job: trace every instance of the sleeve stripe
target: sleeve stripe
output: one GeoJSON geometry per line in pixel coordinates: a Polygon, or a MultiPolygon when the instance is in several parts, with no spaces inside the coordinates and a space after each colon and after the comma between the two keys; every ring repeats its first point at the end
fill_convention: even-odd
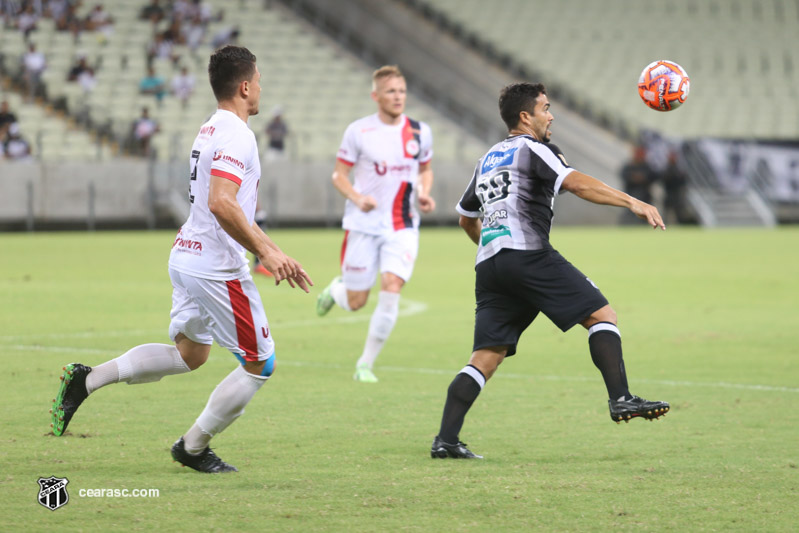
{"type": "Polygon", "coordinates": [[[554,188],[554,195],[559,195],[562,184],[566,177],[574,171],[574,169],[566,167],[565,171],[562,171],[560,175],[557,177],[554,188]]]}
{"type": "Polygon", "coordinates": [[[337,157],[337,161],[338,161],[346,165],[351,167],[354,166],[354,162],[351,162],[344,159],[340,157],[337,157]]]}
{"type": "Polygon", "coordinates": [[[479,218],[483,215],[478,211],[477,212],[469,211],[463,208],[460,204],[460,203],[456,205],[456,211],[460,214],[467,217],[474,218],[479,218]]]}
{"type": "Polygon", "coordinates": [[[214,168],[212,168],[210,174],[218,177],[227,179],[235,183],[240,186],[243,180],[234,174],[227,172],[214,168]]]}

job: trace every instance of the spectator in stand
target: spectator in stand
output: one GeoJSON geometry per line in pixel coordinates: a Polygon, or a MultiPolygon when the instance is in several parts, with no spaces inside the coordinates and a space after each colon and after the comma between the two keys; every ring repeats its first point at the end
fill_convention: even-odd
{"type": "Polygon", "coordinates": [[[102,36],[102,41],[108,40],[113,32],[114,22],[111,16],[104,8],[103,4],[97,4],[86,18],[84,25],[86,30],[96,32],[102,36]]]}
{"type": "MultiPolygon", "coordinates": [[[[637,145],[634,147],[632,159],[625,164],[621,171],[621,177],[624,188],[624,192],[645,203],[651,204],[652,200],[651,187],[658,177],[655,172],[647,161],[647,155],[646,148],[642,145],[637,145]]],[[[630,224],[641,223],[640,219],[630,211],[625,210],[621,218],[621,223],[626,224],[630,224]]]]}
{"type": "Polygon", "coordinates": [[[180,57],[174,51],[174,43],[167,38],[166,32],[162,33],[159,32],[154,35],[153,39],[148,46],[147,53],[147,63],[148,67],[152,66],[155,59],[166,59],[176,64],[180,57]]]}
{"type": "Polygon", "coordinates": [[[139,88],[140,94],[147,94],[155,96],[158,104],[160,106],[166,91],[164,80],[156,74],[153,67],[148,67],[146,76],[140,81],[139,88]]]}
{"type": "Polygon", "coordinates": [[[240,32],[238,26],[232,26],[234,27],[223,28],[214,35],[212,39],[211,46],[215,50],[228,44],[237,45],[240,32]]]}
{"type": "Polygon", "coordinates": [[[31,153],[30,144],[21,136],[19,124],[15,122],[9,126],[6,138],[3,144],[3,149],[6,159],[14,161],[28,161],[32,160],[31,153]]]}
{"type": "Polygon", "coordinates": [[[185,40],[182,28],[182,19],[174,17],[167,29],[163,33],[164,40],[170,42],[173,46],[185,44],[185,40]]]}
{"type": "Polygon", "coordinates": [[[166,13],[164,9],[160,4],[160,0],[151,0],[150,4],[146,5],[139,13],[139,19],[144,20],[150,20],[154,24],[156,24],[164,18],[166,13]]]}
{"type": "Polygon", "coordinates": [[[79,83],[85,93],[92,92],[96,86],[96,81],[93,68],[89,66],[85,55],[78,55],[76,64],[73,65],[68,74],[67,81],[79,83]]]}
{"type": "Polygon", "coordinates": [[[681,224],[687,222],[688,218],[686,213],[685,202],[685,193],[687,182],[687,175],[679,165],[678,153],[673,150],[668,153],[668,161],[666,167],[660,175],[661,182],[665,192],[663,217],[665,221],[669,223],[676,222],[681,224]]]}
{"type": "Polygon", "coordinates": [[[289,132],[286,122],[282,118],[282,106],[275,106],[272,111],[272,118],[268,123],[265,130],[268,140],[268,145],[266,155],[267,160],[274,160],[283,159],[285,152],[285,140],[289,132]]]}
{"type": "Polygon", "coordinates": [[[192,56],[196,56],[196,51],[205,39],[206,25],[202,20],[201,15],[196,14],[182,25],[183,38],[192,56]]]}
{"type": "Polygon", "coordinates": [[[143,107],[140,118],[134,121],[132,128],[132,133],[135,144],[135,149],[139,155],[148,156],[152,154],[151,141],[152,137],[161,130],[156,121],[150,117],[148,107],[143,107]]]}
{"type": "Polygon", "coordinates": [[[65,8],[57,18],[54,16],[56,24],[56,29],[59,31],[67,31],[71,32],[76,43],[79,41],[80,35],[83,29],[83,21],[77,16],[77,6],[72,3],[67,3],[65,8]]]}
{"type": "Polygon", "coordinates": [[[41,80],[42,75],[47,66],[46,59],[43,53],[37,51],[35,44],[30,43],[27,52],[22,56],[23,74],[23,80],[28,98],[32,100],[35,97],[44,97],[46,92],[43,84],[41,80]]]}
{"type": "Polygon", "coordinates": [[[29,3],[16,18],[16,27],[23,33],[25,41],[28,41],[31,32],[36,31],[39,16],[34,9],[33,5],[29,3]]]}
{"type": "Polygon", "coordinates": [[[67,13],[70,2],[69,0],[50,0],[47,4],[45,12],[45,16],[52,19],[52,20],[57,21],[67,13]]]}
{"type": "Polygon", "coordinates": [[[8,102],[4,100],[5,101],[0,102],[0,141],[5,140],[9,127],[13,124],[17,122],[17,118],[15,114],[11,111],[8,102]]]}
{"type": "Polygon", "coordinates": [[[172,93],[179,99],[183,108],[187,107],[187,103],[194,90],[195,84],[195,77],[189,72],[187,67],[181,67],[181,72],[172,79],[171,84],[172,93]]]}

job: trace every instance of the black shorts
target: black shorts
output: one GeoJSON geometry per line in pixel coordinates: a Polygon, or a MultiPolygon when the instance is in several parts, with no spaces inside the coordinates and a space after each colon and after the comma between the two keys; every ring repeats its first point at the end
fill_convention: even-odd
{"type": "Polygon", "coordinates": [[[473,350],[494,346],[508,346],[507,356],[515,355],[517,342],[523,332],[541,312],[564,332],[587,318],[595,311],[607,305],[608,301],[589,279],[555,250],[549,248],[535,251],[504,250],[476,265],[476,311],[473,350]]]}

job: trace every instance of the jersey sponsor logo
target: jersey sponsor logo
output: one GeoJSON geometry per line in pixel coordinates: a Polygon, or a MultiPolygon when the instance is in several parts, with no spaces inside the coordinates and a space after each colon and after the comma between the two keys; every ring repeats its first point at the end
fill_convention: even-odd
{"type": "Polygon", "coordinates": [[[205,126],[200,129],[199,135],[200,134],[201,135],[212,136],[215,131],[215,127],[213,126],[205,126]]]}
{"type": "Polygon", "coordinates": [[[217,161],[221,160],[232,164],[243,170],[245,169],[245,165],[238,160],[230,156],[225,154],[223,150],[220,149],[215,152],[213,156],[213,161],[217,161]]]}
{"type": "Polygon", "coordinates": [[[375,160],[374,165],[375,171],[377,175],[381,176],[386,175],[389,171],[393,174],[408,174],[412,171],[412,167],[410,164],[388,165],[386,161],[376,162],[375,160]]]}
{"type": "Polygon", "coordinates": [[[488,153],[483,161],[481,168],[481,173],[485,173],[497,167],[511,164],[518,147],[516,147],[504,152],[500,151],[488,153]]]}
{"type": "Polygon", "coordinates": [[[484,218],[484,225],[489,226],[493,226],[495,222],[499,219],[504,219],[508,217],[507,210],[501,209],[492,213],[488,216],[484,218]]]}
{"type": "Polygon", "coordinates": [[[366,267],[358,266],[356,266],[346,263],[343,266],[345,271],[358,272],[364,272],[367,270],[366,267]]]}
{"type": "Polygon", "coordinates": [[[481,246],[485,246],[493,240],[500,237],[505,236],[510,236],[511,233],[509,227],[501,225],[497,227],[482,228],[481,233],[481,246]]]}
{"type": "Polygon", "coordinates": [[[201,241],[197,241],[183,238],[178,235],[175,240],[173,244],[173,248],[176,247],[195,251],[202,252],[203,248],[201,241]]]}

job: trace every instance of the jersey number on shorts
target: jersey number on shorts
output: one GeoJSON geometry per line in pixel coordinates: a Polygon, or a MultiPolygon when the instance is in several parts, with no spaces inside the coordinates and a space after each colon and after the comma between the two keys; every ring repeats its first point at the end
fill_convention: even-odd
{"type": "Polygon", "coordinates": [[[194,196],[191,192],[192,182],[197,181],[197,166],[200,155],[200,151],[196,150],[192,150],[190,161],[190,168],[191,172],[190,176],[189,193],[189,199],[190,203],[194,204],[194,196]]]}
{"type": "Polygon", "coordinates": [[[476,186],[476,193],[483,205],[489,205],[505,199],[508,195],[509,188],[511,183],[510,172],[503,170],[503,171],[481,176],[478,180],[476,186]]]}

